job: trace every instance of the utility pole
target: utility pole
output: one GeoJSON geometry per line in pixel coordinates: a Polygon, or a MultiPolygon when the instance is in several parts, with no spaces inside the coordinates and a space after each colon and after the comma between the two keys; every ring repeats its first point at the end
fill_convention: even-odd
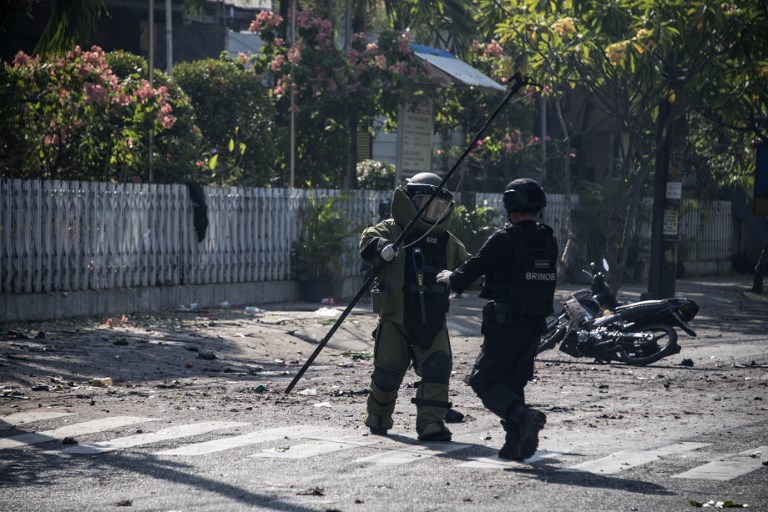
{"type": "Polygon", "coordinates": [[[685,118],[683,113],[676,114],[667,98],[659,106],[658,127],[659,137],[654,178],[654,191],[648,292],[642,295],[641,299],[657,299],[675,297],[675,283],[677,276],[677,255],[679,236],[679,217],[682,194],[683,153],[685,132],[685,118]]]}
{"type": "Polygon", "coordinates": [[[165,0],[165,17],[166,39],[166,72],[170,75],[172,74],[173,62],[173,47],[172,43],[173,41],[172,18],[172,0],[165,0]]]}
{"type": "MultiPolygon", "coordinates": [[[[295,80],[295,76],[291,84],[290,107],[290,176],[289,187],[294,189],[295,171],[295,154],[296,150],[295,117],[295,103],[296,99],[295,80]]],[[[291,46],[293,47],[296,43],[296,0],[292,0],[291,5],[291,46]]]]}
{"type": "MultiPolygon", "coordinates": [[[[153,88],[154,58],[155,47],[154,34],[154,0],[149,0],[148,25],[148,44],[149,48],[148,71],[148,76],[150,87],[153,88]]],[[[148,156],[149,158],[149,182],[153,183],[153,139],[154,123],[151,123],[149,130],[148,156]]]]}

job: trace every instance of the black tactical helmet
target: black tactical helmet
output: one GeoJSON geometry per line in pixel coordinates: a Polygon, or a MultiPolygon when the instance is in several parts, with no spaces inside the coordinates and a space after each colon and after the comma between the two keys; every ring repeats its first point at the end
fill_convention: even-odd
{"type": "Polygon", "coordinates": [[[503,195],[503,200],[506,212],[532,210],[540,210],[546,206],[546,195],[542,187],[535,180],[527,178],[522,178],[511,181],[508,185],[503,195]]]}
{"type": "MultiPolygon", "coordinates": [[[[423,172],[415,175],[406,183],[405,192],[417,210],[420,210],[429,200],[432,195],[438,188],[443,181],[438,175],[428,172],[423,172]]],[[[431,224],[440,222],[447,217],[453,207],[453,194],[442,186],[433,200],[429,204],[421,216],[423,220],[431,224]]]]}

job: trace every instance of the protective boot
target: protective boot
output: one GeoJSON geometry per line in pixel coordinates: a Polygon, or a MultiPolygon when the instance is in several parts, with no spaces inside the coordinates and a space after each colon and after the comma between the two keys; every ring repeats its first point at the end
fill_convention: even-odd
{"type": "Polygon", "coordinates": [[[517,423],[519,430],[519,439],[517,455],[519,460],[524,460],[533,456],[537,452],[539,441],[539,433],[543,428],[546,423],[546,415],[540,411],[526,407],[521,407],[517,414],[517,423]]]}
{"type": "Polygon", "coordinates": [[[428,424],[423,430],[419,432],[418,439],[424,442],[450,442],[452,438],[452,432],[441,422],[428,424]]]}
{"type": "Polygon", "coordinates": [[[446,412],[444,421],[447,423],[462,423],[465,417],[464,414],[457,410],[452,408],[451,408],[446,412]]]}
{"type": "Polygon", "coordinates": [[[506,433],[505,438],[505,443],[499,451],[497,456],[501,459],[510,460],[522,460],[519,456],[519,446],[520,436],[519,425],[515,422],[505,420],[501,420],[501,423],[506,433]]]}
{"type": "Polygon", "coordinates": [[[374,435],[386,435],[388,430],[393,427],[393,421],[392,416],[395,407],[398,390],[388,391],[383,391],[375,382],[371,384],[371,391],[367,400],[367,411],[364,423],[374,435]]]}
{"type": "Polygon", "coordinates": [[[386,417],[369,414],[366,414],[364,423],[370,429],[370,433],[374,435],[387,435],[389,429],[394,425],[391,417],[386,417]]]}

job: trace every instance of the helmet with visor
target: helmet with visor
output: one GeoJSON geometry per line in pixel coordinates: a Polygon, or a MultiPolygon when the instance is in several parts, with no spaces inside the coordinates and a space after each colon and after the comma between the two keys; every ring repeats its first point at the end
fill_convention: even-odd
{"type": "Polygon", "coordinates": [[[406,183],[405,190],[406,194],[410,199],[414,207],[418,212],[428,201],[429,203],[421,215],[421,219],[430,224],[437,224],[449,216],[454,205],[453,200],[453,194],[448,191],[444,187],[440,187],[442,180],[439,176],[433,173],[423,172],[415,175],[406,183]],[[438,191],[434,198],[429,202],[429,198],[438,191]]]}

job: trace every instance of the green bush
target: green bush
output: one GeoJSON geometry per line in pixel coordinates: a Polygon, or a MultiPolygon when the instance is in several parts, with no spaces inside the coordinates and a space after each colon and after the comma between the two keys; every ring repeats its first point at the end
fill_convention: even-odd
{"type": "Polygon", "coordinates": [[[208,181],[223,185],[260,186],[269,185],[274,172],[275,150],[274,109],[264,88],[252,71],[246,70],[243,65],[228,58],[178,63],[173,69],[173,81],[181,87],[189,97],[198,120],[202,138],[202,157],[198,165],[204,171],[208,173],[208,181]]]}
{"type": "Polygon", "coordinates": [[[291,251],[291,262],[293,275],[300,280],[325,277],[336,278],[342,276],[342,269],[343,259],[348,238],[359,231],[357,227],[339,207],[338,203],[343,197],[317,196],[315,191],[310,190],[308,201],[299,209],[299,221],[301,228],[299,239],[293,243],[291,251]]]}
{"type": "Polygon", "coordinates": [[[480,248],[491,234],[499,227],[495,225],[496,212],[493,208],[485,206],[470,210],[464,205],[458,205],[454,211],[450,226],[450,230],[465,246],[471,254],[475,254],[480,248]]]}

